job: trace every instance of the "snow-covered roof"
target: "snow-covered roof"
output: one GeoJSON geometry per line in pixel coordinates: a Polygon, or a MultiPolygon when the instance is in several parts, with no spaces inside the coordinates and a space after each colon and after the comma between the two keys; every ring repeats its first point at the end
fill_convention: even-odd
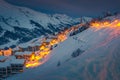
{"type": "Polygon", "coordinates": [[[39,46],[41,44],[39,44],[33,43],[35,44],[31,44],[28,46],[34,47],[35,46],[39,46]]]}
{"type": "Polygon", "coordinates": [[[15,47],[15,48],[12,49],[14,50],[19,50],[19,47],[15,47]]]}
{"type": "Polygon", "coordinates": [[[24,64],[24,61],[26,60],[22,59],[15,59],[11,61],[11,64],[24,64]]]}
{"type": "Polygon", "coordinates": [[[17,58],[14,56],[10,56],[7,61],[15,60],[17,58]]]}
{"type": "Polygon", "coordinates": [[[3,60],[7,58],[6,56],[0,56],[0,60],[3,60]]]}
{"type": "Polygon", "coordinates": [[[47,39],[46,42],[50,42],[51,40],[52,39],[47,39]]]}
{"type": "Polygon", "coordinates": [[[15,55],[27,55],[25,54],[29,55],[33,52],[26,51],[24,52],[16,52],[15,55]]]}
{"type": "Polygon", "coordinates": [[[9,62],[8,62],[0,62],[0,68],[5,68],[11,65],[10,64],[9,62]]]}

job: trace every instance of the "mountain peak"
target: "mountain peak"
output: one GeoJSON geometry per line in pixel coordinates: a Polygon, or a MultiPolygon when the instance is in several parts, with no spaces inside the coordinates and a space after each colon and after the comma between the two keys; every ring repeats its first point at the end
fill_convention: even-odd
{"type": "MultiPolygon", "coordinates": [[[[39,12],[37,12],[31,9],[23,7],[16,6],[8,3],[4,0],[0,0],[0,35],[0,46],[1,44],[0,48],[9,47],[13,45],[18,45],[18,44],[26,42],[34,38],[40,37],[42,35],[51,34],[59,31],[64,28],[71,27],[69,26],[75,25],[80,23],[80,19],[75,19],[71,17],[64,14],[55,14],[51,15],[39,12]]],[[[87,19],[84,21],[88,21],[87,19]]]]}

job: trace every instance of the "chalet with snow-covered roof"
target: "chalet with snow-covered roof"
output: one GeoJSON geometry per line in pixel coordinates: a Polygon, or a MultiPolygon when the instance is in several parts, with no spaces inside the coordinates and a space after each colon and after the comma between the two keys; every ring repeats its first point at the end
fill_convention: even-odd
{"type": "Polygon", "coordinates": [[[17,73],[23,72],[25,61],[24,59],[17,59],[13,56],[12,56],[4,62],[0,62],[0,80],[3,78],[5,78],[10,75],[17,73]]]}
{"type": "Polygon", "coordinates": [[[10,75],[12,72],[11,66],[9,62],[0,62],[0,78],[4,78],[10,75]]]}
{"type": "Polygon", "coordinates": [[[22,52],[23,51],[21,47],[17,46],[18,47],[13,48],[13,54],[15,54],[17,52],[22,52]]]}
{"type": "Polygon", "coordinates": [[[4,62],[8,59],[7,58],[6,56],[0,56],[0,62],[4,62]]]}
{"type": "Polygon", "coordinates": [[[26,52],[16,52],[15,55],[16,59],[27,59],[31,56],[32,52],[24,51],[26,52]]]}
{"type": "Polygon", "coordinates": [[[35,51],[38,51],[39,49],[39,45],[30,45],[32,46],[28,46],[27,51],[33,51],[31,52],[35,51]]]}
{"type": "Polygon", "coordinates": [[[24,68],[25,60],[23,59],[14,59],[16,60],[12,60],[11,63],[12,73],[16,73],[23,72],[24,68]]]}
{"type": "Polygon", "coordinates": [[[12,55],[12,49],[10,48],[6,50],[0,50],[0,56],[8,56],[12,55]]]}

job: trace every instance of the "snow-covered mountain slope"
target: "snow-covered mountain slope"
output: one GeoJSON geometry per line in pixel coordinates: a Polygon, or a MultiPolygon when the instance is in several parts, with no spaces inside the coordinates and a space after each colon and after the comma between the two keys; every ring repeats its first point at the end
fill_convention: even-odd
{"type": "MultiPolygon", "coordinates": [[[[119,64],[120,58],[120,51],[119,53],[120,47],[120,27],[119,22],[117,25],[119,26],[114,26],[114,22],[109,25],[109,27],[102,26],[101,29],[96,29],[96,28],[91,26],[91,27],[84,31],[78,34],[68,38],[67,40],[59,44],[58,45],[58,46],[53,49],[47,62],[40,66],[35,68],[25,70],[25,72],[13,76],[8,78],[8,80],[119,80],[120,78],[120,62],[119,64]]],[[[117,16],[112,16],[115,17],[120,21],[120,19],[119,15],[117,16]]],[[[112,17],[111,20],[114,20],[112,17]]],[[[117,22],[116,20],[115,23],[117,22]]]]}
{"type": "Polygon", "coordinates": [[[81,21],[84,22],[88,21],[92,18],[82,17],[84,18],[76,18],[78,19],[72,18],[64,14],[58,14],[50,15],[34,11],[30,9],[24,7],[20,7],[12,5],[8,3],[3,0],[0,0],[0,46],[1,44],[0,48],[8,47],[19,44],[19,43],[23,43],[28,41],[34,38],[36,38],[42,35],[51,34],[55,32],[57,32],[62,29],[66,27],[69,27],[76,24],[80,23],[81,21]]]}

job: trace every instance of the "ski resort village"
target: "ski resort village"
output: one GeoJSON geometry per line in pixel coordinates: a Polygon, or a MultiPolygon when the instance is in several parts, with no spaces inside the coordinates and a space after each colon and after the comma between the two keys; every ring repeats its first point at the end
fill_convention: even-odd
{"type": "MultiPolygon", "coordinates": [[[[113,0],[103,0],[105,1],[99,0],[95,1],[95,0],[91,1],[87,0],[0,0],[0,80],[120,80],[120,13],[116,11],[109,11],[108,7],[113,10],[119,9],[117,5],[112,5],[117,0],[111,1],[113,0]],[[102,9],[106,7],[107,11],[100,15],[99,13],[105,10],[100,11],[100,6],[102,9]],[[105,5],[106,1],[112,3],[108,5],[105,5]],[[86,17],[88,13],[90,16],[86,17]],[[91,3],[92,5],[88,4],[91,3]]],[[[120,3],[120,1],[116,2],[120,3]]]]}
{"type": "Polygon", "coordinates": [[[55,47],[60,43],[67,39],[67,37],[72,35],[78,32],[78,31],[80,32],[88,28],[85,24],[81,24],[74,26],[68,29],[63,30],[63,31],[58,33],[53,36],[48,36],[42,39],[41,38],[40,46],[36,45],[27,47],[28,48],[24,47],[20,47],[18,46],[15,48],[11,49],[11,48],[4,50],[0,50],[0,77],[3,78],[8,76],[12,76],[10,75],[23,72],[26,68],[31,68],[36,67],[44,63],[49,57],[49,55],[52,50],[55,47]]]}
{"type": "MultiPolygon", "coordinates": [[[[9,48],[5,50],[1,49],[0,52],[0,76],[1,78],[5,78],[9,76],[12,76],[14,74],[21,73],[25,71],[27,69],[37,67],[43,64],[48,60],[49,60],[51,51],[58,45],[63,42],[69,37],[71,37],[91,27],[91,28],[95,28],[95,32],[98,31],[100,30],[98,29],[103,29],[108,27],[111,28],[115,28],[118,30],[113,31],[111,35],[114,35],[115,33],[116,37],[118,33],[119,35],[120,25],[120,20],[116,19],[114,20],[105,20],[101,21],[95,20],[91,20],[91,21],[86,23],[82,23],[78,25],[70,27],[71,28],[67,28],[58,33],[54,34],[55,35],[50,35],[46,37],[42,37],[42,38],[37,40],[36,42],[40,41],[39,42],[39,46],[38,43],[36,46],[35,44],[27,47],[23,46],[25,45],[19,46],[18,46],[12,49],[13,48],[9,48]]],[[[84,52],[80,50],[76,50],[78,51],[71,55],[74,57],[78,56],[81,52],[84,52]]],[[[111,36],[111,40],[112,38],[114,36],[111,36]]],[[[59,65],[60,65],[59,61],[58,64],[59,65]]]]}

